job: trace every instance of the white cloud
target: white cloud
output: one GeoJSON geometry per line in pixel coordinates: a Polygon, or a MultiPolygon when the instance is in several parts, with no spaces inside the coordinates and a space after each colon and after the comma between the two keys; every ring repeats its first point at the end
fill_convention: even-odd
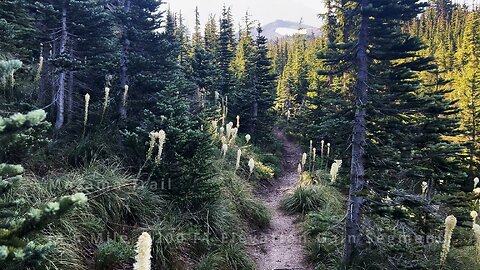
{"type": "Polygon", "coordinates": [[[282,28],[280,27],[275,30],[276,33],[283,36],[291,36],[295,34],[301,34],[305,35],[307,34],[307,30],[305,29],[300,30],[296,29],[288,28],[282,28]]]}

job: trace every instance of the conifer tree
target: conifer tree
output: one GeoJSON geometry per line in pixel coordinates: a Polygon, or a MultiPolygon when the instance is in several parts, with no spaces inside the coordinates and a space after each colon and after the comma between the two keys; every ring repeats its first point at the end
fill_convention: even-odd
{"type": "Polygon", "coordinates": [[[38,43],[36,44],[38,36],[38,32],[34,25],[34,18],[29,10],[32,5],[32,1],[18,0],[10,0],[0,2],[0,18],[3,18],[0,22],[0,35],[2,38],[0,41],[0,51],[2,54],[7,52],[13,54],[17,57],[27,58],[36,57],[35,53],[38,48],[38,43]]]}
{"type": "MultiPolygon", "coordinates": [[[[394,3],[379,1],[351,1],[359,6],[350,8],[358,11],[356,35],[350,42],[344,42],[345,53],[339,57],[334,53],[330,53],[325,64],[338,65],[340,59],[346,60],[344,65],[337,66],[336,71],[342,72],[353,66],[356,74],[356,82],[354,86],[355,107],[356,111],[353,124],[349,198],[345,230],[344,263],[351,264],[358,251],[364,244],[362,240],[362,211],[368,208],[370,213],[375,213],[377,209],[386,209],[382,199],[389,195],[393,200],[392,205],[400,204],[405,206],[405,200],[411,200],[415,190],[409,187],[417,185],[425,178],[457,187],[458,180],[463,181],[465,175],[459,174],[458,159],[450,157],[462,150],[457,146],[445,147],[444,134],[455,134],[455,120],[449,118],[455,110],[451,103],[445,100],[446,93],[441,91],[425,92],[419,91],[419,72],[435,69],[430,59],[419,57],[419,53],[423,48],[422,43],[401,31],[402,24],[417,16],[426,4],[415,1],[398,1],[394,3]],[[432,124],[433,119],[438,119],[445,122],[432,124]],[[430,129],[429,126],[441,126],[442,129],[430,129]],[[443,166],[427,163],[433,160],[443,166]],[[446,165],[452,159],[456,164],[446,165]],[[432,158],[433,153],[439,157],[432,158]]],[[[428,207],[419,200],[408,207],[413,211],[428,211],[428,207]]],[[[392,213],[388,215],[393,219],[406,218],[406,214],[392,213]]],[[[328,46],[332,49],[339,46],[328,46]]]]}
{"type": "MultiPolygon", "coordinates": [[[[198,87],[199,95],[206,95],[209,91],[214,93],[214,84],[216,80],[216,73],[217,75],[216,65],[214,57],[214,49],[208,48],[207,44],[216,43],[214,35],[216,30],[211,28],[206,30],[210,36],[203,38],[203,37],[200,31],[200,16],[197,6],[196,13],[196,19],[195,30],[193,38],[192,50],[190,62],[191,68],[192,78],[198,87]]],[[[215,28],[215,25],[211,26],[215,28]]]]}
{"type": "Polygon", "coordinates": [[[262,34],[263,31],[261,27],[257,27],[257,36],[255,40],[251,37],[252,23],[249,21],[247,13],[244,29],[242,29],[241,36],[234,61],[232,65],[235,75],[237,81],[235,94],[232,107],[232,111],[242,119],[241,129],[257,136],[255,137],[264,137],[269,133],[269,129],[273,120],[271,112],[275,95],[274,91],[275,87],[275,76],[272,63],[268,55],[268,49],[267,40],[262,34]]]}
{"type": "Polygon", "coordinates": [[[234,79],[231,68],[231,64],[234,58],[236,45],[234,34],[233,20],[232,18],[231,9],[224,6],[223,9],[221,19],[220,18],[219,31],[218,52],[217,54],[219,66],[219,80],[217,88],[220,90],[220,93],[227,96],[232,93],[234,86],[234,79]]]}
{"type": "Polygon", "coordinates": [[[270,131],[268,127],[272,127],[273,119],[272,111],[275,98],[275,89],[276,75],[274,72],[272,62],[268,55],[268,41],[266,37],[262,35],[263,31],[260,25],[257,28],[257,35],[255,43],[254,70],[254,85],[255,95],[252,113],[250,133],[255,134],[264,135],[269,134],[270,131]]]}
{"type": "Polygon", "coordinates": [[[479,146],[478,137],[479,128],[477,122],[480,115],[480,30],[480,12],[476,11],[469,14],[467,18],[461,49],[458,53],[458,62],[459,70],[456,75],[456,80],[455,87],[459,90],[455,96],[460,100],[460,104],[465,109],[462,113],[463,123],[463,127],[466,132],[469,141],[470,161],[470,168],[472,176],[478,171],[479,154],[477,150],[479,146]]]}
{"type": "MultiPolygon", "coordinates": [[[[53,247],[53,243],[41,244],[30,241],[28,241],[28,236],[39,232],[39,230],[58,219],[68,211],[74,207],[83,204],[86,200],[85,195],[80,193],[72,196],[65,196],[59,199],[55,202],[50,202],[39,208],[32,208],[27,212],[21,214],[17,212],[22,203],[21,201],[9,199],[8,193],[21,181],[24,170],[22,166],[4,163],[0,163],[0,228],[2,232],[0,235],[0,264],[4,270],[32,267],[41,264],[53,247]]],[[[9,117],[0,117],[0,142],[5,144],[4,136],[10,137],[17,133],[43,124],[47,114],[43,110],[38,110],[25,114],[15,114],[9,117]]]]}

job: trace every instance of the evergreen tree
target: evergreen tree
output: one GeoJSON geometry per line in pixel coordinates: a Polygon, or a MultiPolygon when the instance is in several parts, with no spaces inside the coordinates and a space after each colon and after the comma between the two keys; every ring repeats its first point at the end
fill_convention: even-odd
{"type": "MultiPolygon", "coordinates": [[[[135,165],[141,167],[143,163],[148,164],[143,171],[141,178],[154,183],[156,187],[155,191],[166,196],[180,208],[187,211],[199,211],[206,205],[214,201],[218,192],[218,185],[212,181],[213,169],[211,165],[213,154],[213,141],[210,134],[201,129],[208,124],[198,114],[197,108],[191,101],[197,87],[193,81],[189,81],[181,64],[182,44],[179,38],[174,16],[168,12],[166,20],[165,31],[157,39],[158,44],[155,56],[155,69],[151,71],[154,76],[143,81],[144,91],[149,90],[149,96],[143,102],[145,108],[138,125],[124,132],[126,144],[131,153],[136,153],[131,158],[135,165]],[[164,130],[166,134],[166,140],[161,159],[153,160],[145,160],[145,153],[147,153],[150,132],[164,130]]],[[[202,49],[202,44],[197,44],[198,49],[202,49]]],[[[198,83],[203,83],[199,78],[198,83]]]]}
{"type": "Polygon", "coordinates": [[[274,121],[272,111],[275,98],[275,92],[276,74],[274,73],[273,64],[268,55],[268,41],[266,37],[262,35],[263,30],[259,25],[257,28],[257,35],[255,44],[254,69],[255,75],[254,79],[255,87],[255,94],[251,122],[250,132],[253,134],[269,134],[271,130],[272,124],[274,121]]]}
{"type": "MultiPolygon", "coordinates": [[[[203,100],[208,93],[214,91],[214,84],[216,80],[216,73],[217,75],[216,65],[214,57],[214,49],[208,48],[207,43],[211,46],[211,42],[215,43],[215,37],[211,37],[215,34],[215,29],[208,29],[208,34],[211,36],[203,38],[200,29],[200,22],[198,8],[196,10],[196,21],[192,47],[191,64],[192,79],[198,87],[199,100],[203,100]]],[[[215,28],[215,25],[211,26],[215,28]]]]}
{"type": "Polygon", "coordinates": [[[242,31],[237,50],[236,57],[232,65],[237,82],[232,111],[242,119],[241,129],[259,138],[264,137],[270,133],[271,125],[273,120],[271,112],[275,95],[274,91],[276,77],[273,70],[273,66],[268,54],[268,50],[267,39],[262,35],[263,29],[258,26],[256,40],[252,39],[251,32],[252,24],[246,15],[245,27],[242,31]]]}
{"type": "MultiPolygon", "coordinates": [[[[419,91],[420,84],[419,72],[434,69],[430,59],[419,57],[419,53],[423,48],[422,43],[401,31],[403,24],[416,16],[426,4],[415,1],[398,1],[394,3],[379,1],[358,1],[357,34],[350,42],[343,42],[346,53],[339,58],[337,53],[329,53],[325,64],[338,65],[340,59],[349,59],[343,64],[333,69],[338,72],[344,72],[349,66],[353,66],[356,74],[356,83],[353,85],[356,111],[353,123],[349,202],[345,231],[344,262],[350,264],[360,248],[363,248],[361,219],[363,209],[372,214],[379,211],[394,219],[408,219],[408,211],[423,213],[418,215],[432,215],[427,204],[417,197],[410,206],[404,202],[415,198],[414,194],[418,191],[413,188],[426,179],[435,183],[431,186],[443,184],[457,187],[466,177],[460,173],[458,158],[453,157],[462,149],[458,146],[447,147],[444,135],[456,133],[455,119],[449,117],[457,111],[453,105],[445,99],[446,92],[437,90],[430,92],[419,91]],[[405,205],[407,210],[403,213],[396,212],[394,205],[405,205]],[[390,203],[384,203],[387,196],[394,200],[390,203]]],[[[333,50],[338,46],[328,46],[333,50]]],[[[321,72],[326,75],[332,72],[321,72]]]]}
{"type": "Polygon", "coordinates": [[[304,35],[297,34],[294,38],[293,43],[290,48],[288,59],[282,74],[280,75],[277,90],[277,94],[275,104],[276,109],[283,115],[296,115],[304,106],[306,102],[307,92],[309,91],[308,70],[306,55],[307,41],[304,35]]]}
{"type": "Polygon", "coordinates": [[[235,84],[234,79],[231,68],[231,64],[234,58],[236,45],[234,34],[233,20],[232,18],[231,9],[224,6],[222,12],[222,16],[220,20],[219,29],[218,52],[217,51],[219,74],[219,79],[217,89],[219,89],[222,95],[228,95],[232,93],[235,84]]]}
{"type": "MultiPolygon", "coordinates": [[[[11,189],[21,181],[24,170],[22,166],[3,163],[4,159],[0,165],[0,228],[3,232],[0,236],[0,266],[5,270],[39,266],[54,246],[53,243],[40,244],[28,240],[28,236],[32,234],[37,233],[44,227],[58,219],[68,211],[74,207],[83,204],[86,200],[85,195],[80,193],[72,196],[65,196],[59,199],[55,202],[51,202],[39,208],[32,208],[26,213],[19,213],[17,212],[22,202],[18,200],[14,201],[9,198],[8,194],[11,189]]],[[[24,114],[15,114],[9,117],[0,117],[0,143],[3,144],[7,142],[6,135],[9,139],[17,133],[43,124],[47,114],[43,110],[39,110],[24,114]]]]}
{"type": "Polygon", "coordinates": [[[478,137],[479,130],[477,120],[480,113],[480,25],[480,12],[473,12],[468,16],[463,39],[463,43],[461,49],[458,53],[458,62],[459,70],[456,75],[455,87],[459,90],[455,96],[460,102],[460,104],[464,109],[462,113],[463,123],[463,128],[468,137],[470,156],[470,170],[472,175],[478,172],[478,161],[479,154],[477,150],[479,146],[478,137]]]}
{"type": "Polygon", "coordinates": [[[39,47],[38,40],[38,32],[34,25],[34,19],[30,10],[32,1],[9,0],[0,2],[0,36],[2,36],[2,40],[0,42],[0,57],[3,57],[5,53],[14,54],[16,58],[22,58],[20,59],[38,57],[34,54],[39,47]]]}

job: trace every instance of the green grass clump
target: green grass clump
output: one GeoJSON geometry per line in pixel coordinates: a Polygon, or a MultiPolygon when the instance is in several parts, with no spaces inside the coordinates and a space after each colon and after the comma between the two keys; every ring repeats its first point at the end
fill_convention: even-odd
{"type": "Polygon", "coordinates": [[[292,192],[286,195],[282,200],[282,209],[286,211],[291,214],[296,213],[305,213],[316,210],[320,209],[324,203],[323,195],[322,193],[323,187],[316,185],[311,185],[307,186],[299,186],[295,188],[292,192]]]}
{"type": "Polygon", "coordinates": [[[304,220],[302,224],[303,232],[307,237],[306,249],[309,260],[313,262],[317,269],[339,269],[342,250],[343,221],[344,209],[344,199],[342,194],[335,188],[325,184],[322,183],[313,185],[301,185],[296,188],[282,200],[282,208],[292,214],[299,213],[305,214],[304,220]]]}
{"type": "Polygon", "coordinates": [[[226,269],[247,270],[254,270],[255,268],[254,262],[249,258],[249,255],[241,244],[233,242],[230,242],[220,246],[209,253],[201,259],[197,265],[196,270],[222,270],[226,269]]]}
{"type": "Polygon", "coordinates": [[[263,228],[269,225],[271,217],[271,214],[267,207],[262,204],[263,203],[253,196],[252,188],[247,181],[242,179],[232,172],[224,172],[219,178],[223,183],[223,192],[226,197],[232,204],[236,212],[244,220],[248,221],[251,224],[263,228]]]}
{"type": "Polygon", "coordinates": [[[85,168],[57,175],[52,174],[49,178],[45,179],[26,178],[24,182],[14,196],[25,200],[28,206],[34,207],[52,199],[74,192],[84,192],[89,199],[85,205],[66,215],[65,218],[43,230],[42,234],[35,236],[39,242],[50,240],[56,244],[56,252],[47,260],[45,268],[56,269],[82,270],[90,269],[96,260],[95,256],[98,246],[115,237],[129,237],[133,227],[139,224],[146,224],[152,221],[161,220],[164,214],[159,209],[165,209],[167,204],[160,196],[139,185],[136,180],[125,173],[118,163],[95,163],[85,168]]]}
{"type": "Polygon", "coordinates": [[[110,239],[105,242],[101,243],[97,246],[96,257],[95,269],[100,270],[111,270],[115,269],[120,266],[124,263],[128,262],[129,259],[133,257],[135,253],[133,247],[128,243],[121,238],[118,238],[114,240],[110,239]]]}

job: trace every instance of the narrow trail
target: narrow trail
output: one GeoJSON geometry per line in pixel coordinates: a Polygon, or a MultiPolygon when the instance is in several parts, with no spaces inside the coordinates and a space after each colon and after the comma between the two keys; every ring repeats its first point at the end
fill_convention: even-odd
{"type": "Polygon", "coordinates": [[[260,192],[259,197],[271,211],[272,215],[271,223],[269,228],[265,230],[252,232],[253,241],[251,251],[255,259],[258,270],[310,270],[314,269],[305,262],[304,241],[297,222],[297,217],[288,215],[280,209],[280,202],[285,193],[292,188],[293,188],[298,180],[297,166],[302,154],[300,147],[296,144],[288,140],[282,131],[275,130],[275,136],[280,141],[283,146],[282,161],[282,173],[272,184],[272,186],[266,187],[260,192]]]}

